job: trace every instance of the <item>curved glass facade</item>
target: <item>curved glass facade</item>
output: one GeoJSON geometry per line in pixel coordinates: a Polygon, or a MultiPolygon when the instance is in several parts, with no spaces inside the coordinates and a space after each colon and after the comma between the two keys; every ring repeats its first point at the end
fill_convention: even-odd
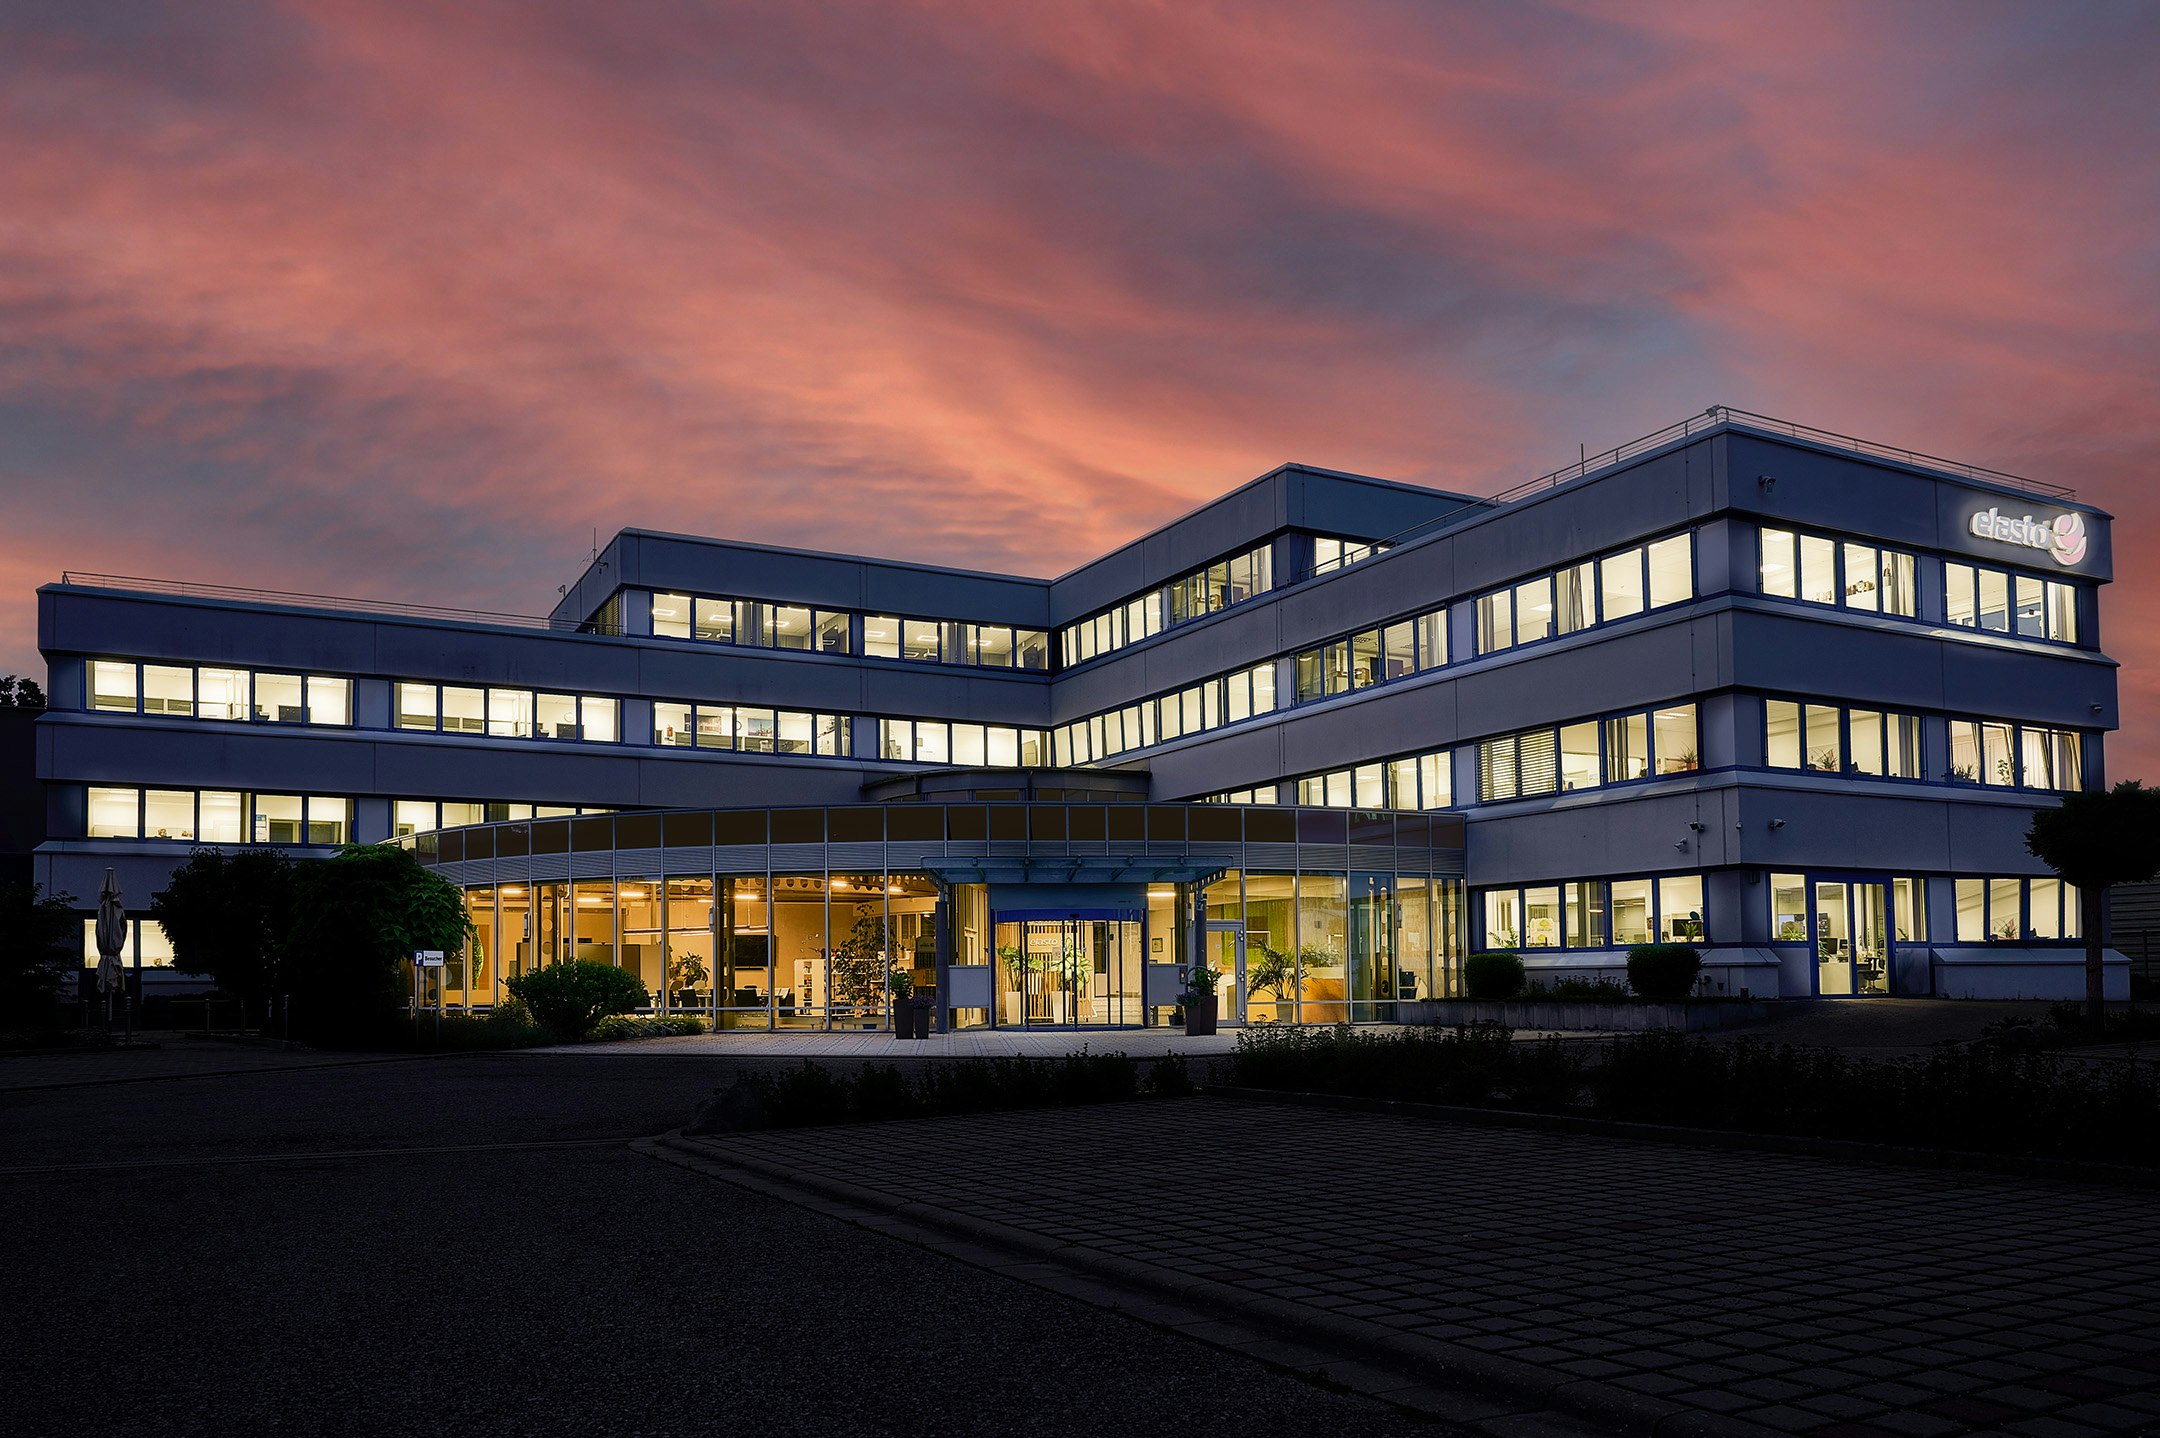
{"type": "Polygon", "coordinates": [[[1460,956],[1463,823],[1457,816],[1192,804],[916,801],[839,807],[675,810],[504,822],[416,835],[402,842],[467,895],[477,938],[445,977],[451,1007],[489,1007],[508,978],[554,961],[589,958],[635,971],[660,1011],[703,1014],[720,1027],[874,1029],[889,1025],[894,975],[905,973],[945,1027],[1136,1027],[1170,1022],[1186,968],[1199,959],[1219,973],[1219,1009],[1225,1023],[1391,1022],[1399,1003],[1452,994],[1460,956]]]}

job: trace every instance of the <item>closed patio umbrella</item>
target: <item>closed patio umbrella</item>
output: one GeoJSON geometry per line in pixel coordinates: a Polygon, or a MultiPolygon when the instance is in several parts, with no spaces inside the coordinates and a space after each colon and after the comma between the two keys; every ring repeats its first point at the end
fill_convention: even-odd
{"type": "Polygon", "coordinates": [[[95,935],[100,957],[98,968],[98,990],[105,997],[107,1025],[110,1025],[113,993],[125,993],[125,967],[122,956],[128,933],[127,919],[115,870],[108,866],[100,893],[95,935]]]}

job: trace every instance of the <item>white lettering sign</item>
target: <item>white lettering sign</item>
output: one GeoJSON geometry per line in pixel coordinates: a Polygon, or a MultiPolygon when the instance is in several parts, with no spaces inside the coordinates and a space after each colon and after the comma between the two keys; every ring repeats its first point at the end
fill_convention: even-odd
{"type": "Polygon", "coordinates": [[[2072,511],[2061,514],[2050,521],[2038,519],[2029,514],[2018,517],[2009,516],[1992,507],[1972,515],[1969,527],[1974,536],[1992,541],[2047,551],[2058,564],[2071,567],[2085,558],[2088,540],[2083,516],[2072,511]]]}
{"type": "Polygon", "coordinates": [[[414,952],[414,962],[417,967],[438,967],[445,966],[445,958],[444,951],[436,950],[422,950],[414,952]]]}

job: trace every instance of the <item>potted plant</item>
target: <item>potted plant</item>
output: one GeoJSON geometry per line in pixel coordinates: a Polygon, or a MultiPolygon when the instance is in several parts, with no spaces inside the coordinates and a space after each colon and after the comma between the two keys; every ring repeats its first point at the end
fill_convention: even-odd
{"type": "Polygon", "coordinates": [[[914,983],[912,973],[905,968],[893,968],[888,977],[893,1029],[896,1039],[912,1039],[926,1037],[926,1033],[917,1027],[917,1010],[912,1000],[914,983]]]}
{"type": "Polygon", "coordinates": [[[1218,1014],[1217,986],[1222,975],[1201,961],[1184,970],[1185,988],[1179,999],[1187,1036],[1212,1036],[1217,1032],[1218,1014]]]}

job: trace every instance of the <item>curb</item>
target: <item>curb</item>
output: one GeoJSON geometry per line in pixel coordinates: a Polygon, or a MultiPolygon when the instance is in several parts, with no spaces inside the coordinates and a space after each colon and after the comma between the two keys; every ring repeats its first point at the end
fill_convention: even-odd
{"type": "Polygon", "coordinates": [[[1472,1126],[1512,1128],[1610,1137],[1696,1148],[1748,1151],[1868,1162],[1908,1167],[1990,1172],[2015,1176],[2160,1189],[2160,1170],[2092,1161],[2037,1158],[1953,1150],[1936,1150],[1867,1142],[1655,1124],[1580,1116],[1209,1084],[1196,1087],[1208,1096],[1249,1102],[1388,1114],[1472,1126]]]}
{"type": "MultiPolygon", "coordinates": [[[[778,1162],[715,1149],[711,1142],[676,1133],[631,1142],[634,1151],[784,1198],[805,1194],[1030,1262],[1054,1265],[1154,1299],[1187,1305],[1219,1318],[1250,1322],[1270,1337],[1301,1339],[1341,1349],[1352,1362],[1367,1358],[1396,1366],[1402,1375],[1432,1386],[1551,1408],[1612,1430],[1654,1438],[1770,1438],[1780,1430],[1681,1405],[1598,1380],[1556,1374],[1540,1366],[1318,1310],[1193,1275],[1178,1274],[988,1220],[898,1198],[839,1179],[801,1172],[778,1162]]],[[[1418,1385],[1351,1385],[1382,1401],[1418,1385]]]]}

